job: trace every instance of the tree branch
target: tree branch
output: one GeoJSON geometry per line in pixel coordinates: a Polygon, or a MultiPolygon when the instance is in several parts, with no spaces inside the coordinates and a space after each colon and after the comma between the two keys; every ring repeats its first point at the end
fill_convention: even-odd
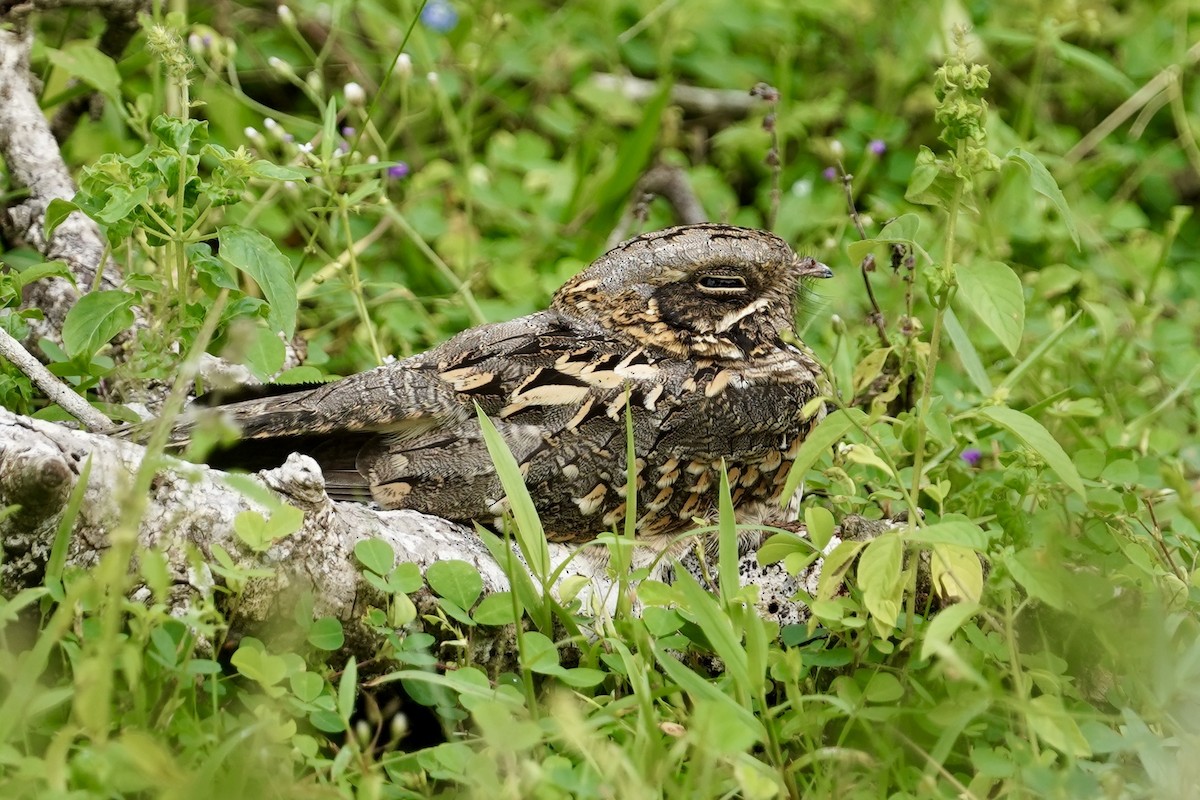
{"type": "MultiPolygon", "coordinates": [[[[256,479],[305,515],[300,529],[256,553],[235,532],[235,518],[246,510],[269,516],[272,505],[248,497],[232,485],[227,473],[173,460],[157,473],[138,535],[137,553],[156,548],[164,553],[177,588],[172,611],[182,614],[198,594],[209,592],[223,580],[209,569],[217,546],[231,555],[238,569],[265,571],[266,576],[247,579],[227,611],[233,628],[247,631],[290,612],[299,596],[308,593],[315,599],[315,615],[338,617],[347,632],[348,649],[360,657],[371,657],[379,641],[362,620],[366,605],[383,606],[384,597],[362,580],[353,556],[354,545],[367,538],[380,538],[390,545],[399,560],[416,563],[423,573],[435,561],[460,558],[480,570],[485,595],[510,589],[507,576],[471,528],[408,510],[380,511],[361,504],[330,501],[316,462],[295,454],[282,467],[259,474],[256,479]]],[[[0,410],[0,506],[17,505],[20,510],[0,521],[0,590],[9,593],[40,584],[69,497],[90,458],[89,477],[67,549],[67,565],[90,567],[97,564],[121,515],[123,502],[145,451],[139,445],[19,416],[0,410]]],[[[814,595],[822,561],[818,561],[797,576],[789,576],[780,564],[759,566],[756,555],[760,536],[747,536],[742,544],[739,567],[740,582],[758,586],[758,612],[781,625],[806,621],[809,611],[793,599],[800,589],[814,595]]],[[[549,543],[552,570],[566,563],[553,587],[555,594],[566,579],[580,576],[588,581],[576,598],[599,631],[615,611],[619,584],[608,572],[608,549],[598,545],[577,546],[549,543]]],[[[681,569],[715,591],[715,564],[707,563],[705,553],[717,550],[713,541],[693,537],[662,558],[662,547],[637,547],[633,567],[651,566],[651,578],[670,583],[681,569]]],[[[494,660],[513,657],[506,646],[495,646],[505,630],[488,628],[475,633],[474,646],[494,660]]],[[[845,534],[852,538],[870,538],[886,527],[886,523],[862,523],[845,534]]]]}

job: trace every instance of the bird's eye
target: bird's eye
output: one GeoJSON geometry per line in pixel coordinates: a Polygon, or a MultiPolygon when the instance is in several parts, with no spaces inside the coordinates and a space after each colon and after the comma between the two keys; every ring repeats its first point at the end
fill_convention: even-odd
{"type": "Polygon", "coordinates": [[[702,275],[698,281],[699,286],[703,289],[715,292],[726,293],[740,292],[746,290],[746,281],[742,276],[734,275],[710,275],[702,275]]]}

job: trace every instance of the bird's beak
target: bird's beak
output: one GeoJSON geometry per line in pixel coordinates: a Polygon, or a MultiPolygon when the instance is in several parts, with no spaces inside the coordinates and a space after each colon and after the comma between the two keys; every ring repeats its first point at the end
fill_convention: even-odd
{"type": "Polygon", "coordinates": [[[805,257],[799,258],[800,264],[800,276],[807,278],[817,278],[824,279],[833,277],[833,272],[828,266],[811,257],[805,257]]]}

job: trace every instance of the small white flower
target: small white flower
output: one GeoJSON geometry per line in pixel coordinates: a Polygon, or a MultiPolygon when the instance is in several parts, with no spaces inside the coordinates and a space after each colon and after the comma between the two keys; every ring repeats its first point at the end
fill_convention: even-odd
{"type": "Polygon", "coordinates": [[[281,75],[287,76],[295,74],[290,64],[278,57],[273,56],[268,58],[267,64],[272,70],[281,75]]]}
{"type": "Polygon", "coordinates": [[[253,126],[247,126],[244,130],[244,134],[252,143],[260,143],[263,139],[262,135],[253,126]]]}
{"type": "Polygon", "coordinates": [[[429,71],[426,76],[427,81],[432,85],[437,85],[439,81],[438,73],[434,71],[429,71]]]}
{"type": "Polygon", "coordinates": [[[413,73],[413,69],[412,60],[409,54],[405,52],[401,52],[396,58],[394,70],[399,77],[406,79],[410,77],[413,73]]]}
{"type": "Polygon", "coordinates": [[[840,160],[844,157],[845,149],[842,143],[839,140],[833,139],[829,145],[830,151],[834,157],[840,160]]]}
{"type": "Polygon", "coordinates": [[[290,27],[295,25],[295,19],[294,15],[288,6],[281,4],[277,8],[277,14],[281,22],[285,25],[290,27]]]}
{"type": "Polygon", "coordinates": [[[272,118],[264,118],[263,124],[264,128],[269,132],[274,132],[279,126],[277,122],[272,118]]]}
{"type": "Polygon", "coordinates": [[[350,82],[344,85],[343,91],[346,101],[349,105],[360,106],[366,103],[366,95],[365,91],[361,85],[355,82],[350,82]]]}
{"type": "Polygon", "coordinates": [[[812,179],[805,179],[797,180],[793,185],[791,189],[793,195],[797,197],[803,198],[811,196],[814,185],[812,179]]]}

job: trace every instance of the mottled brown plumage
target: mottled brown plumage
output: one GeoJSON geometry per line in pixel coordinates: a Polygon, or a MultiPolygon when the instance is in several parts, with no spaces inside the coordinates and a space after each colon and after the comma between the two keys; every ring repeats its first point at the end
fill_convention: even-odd
{"type": "MultiPolygon", "coordinates": [[[[727,465],[734,506],[741,519],[773,518],[795,452],[816,420],[801,410],[818,393],[819,367],[805,352],[782,341],[779,332],[792,326],[801,281],[831,274],[822,263],[795,254],[781,239],[762,231],[704,223],[650,233],[620,244],[562,287],[547,310],[517,320],[471,328],[428,352],[320,387],[222,406],[220,410],[241,428],[243,440],[223,458],[224,465],[248,455],[252,467],[256,449],[308,452],[322,464],[332,497],[370,497],[386,508],[410,508],[451,519],[493,521],[504,509],[503,492],[487,452],[475,414],[476,402],[493,419],[521,466],[549,537],[582,542],[622,524],[626,512],[625,403],[630,402],[637,459],[637,530],[643,536],[678,533],[690,528],[692,518],[713,516],[721,461],[727,465]]],[[[177,442],[187,439],[186,425],[178,431],[177,442]]]]}

